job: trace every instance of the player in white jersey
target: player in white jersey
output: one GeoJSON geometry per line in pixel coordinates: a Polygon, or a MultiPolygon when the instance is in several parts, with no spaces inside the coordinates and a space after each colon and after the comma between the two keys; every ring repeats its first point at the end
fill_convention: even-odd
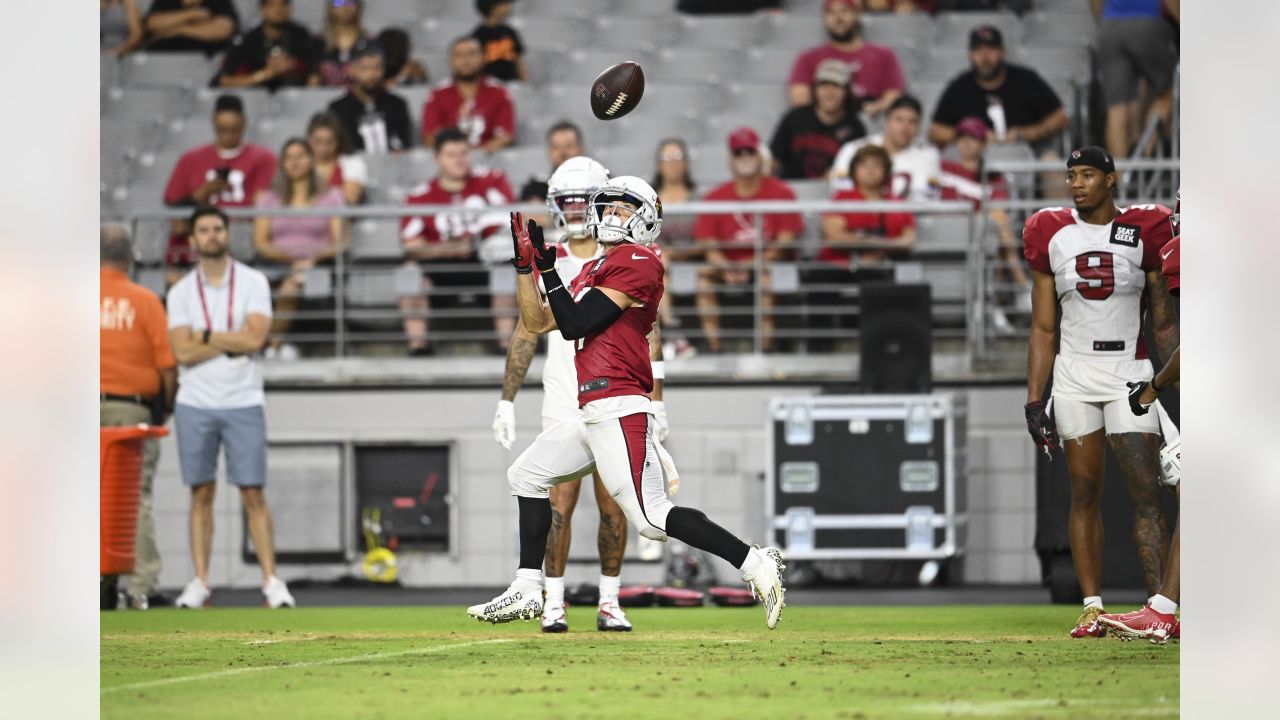
{"type": "MultiPolygon", "coordinates": [[[[600,257],[603,249],[586,228],[586,214],[589,197],[609,179],[609,171],[592,158],[577,156],[562,163],[549,179],[547,201],[553,227],[564,235],[556,250],[556,272],[567,287],[588,263],[600,257]]],[[[619,604],[620,572],[627,541],[626,516],[604,487],[596,472],[591,473],[600,519],[597,542],[601,565],[597,628],[602,631],[629,631],[633,628],[619,604]]],[[[542,632],[566,632],[568,627],[564,596],[564,575],[571,539],[571,519],[580,494],[581,479],[551,487],[550,494],[553,522],[548,538],[545,565],[546,600],[541,619],[542,632]]],[[[564,339],[557,329],[548,333],[547,356],[543,371],[544,396],[541,415],[543,430],[580,415],[573,342],[564,339]]],[[[537,343],[537,336],[518,324],[508,351],[502,394],[493,425],[496,440],[509,450],[515,439],[514,400],[529,368],[537,343]]],[[[659,441],[665,440],[667,424],[662,394],[660,343],[656,330],[650,341],[654,368],[653,406],[659,441]]]]}
{"type": "Polygon", "coordinates": [[[1103,613],[1100,585],[1103,532],[1100,508],[1106,444],[1118,457],[1134,504],[1134,537],[1150,595],[1161,585],[1161,563],[1167,552],[1168,532],[1158,499],[1160,430],[1155,414],[1136,416],[1129,410],[1127,381],[1151,379],[1153,373],[1142,336],[1144,304],[1150,309],[1153,332],[1161,356],[1168,359],[1179,345],[1175,313],[1162,277],[1160,250],[1170,239],[1169,210],[1156,204],[1117,208],[1114,196],[1116,176],[1113,158],[1102,148],[1088,147],[1073,151],[1067,162],[1067,181],[1075,208],[1047,208],[1029,217],[1024,232],[1024,253],[1033,273],[1032,326],[1028,355],[1028,392],[1025,416],[1034,441],[1049,457],[1062,441],[1071,480],[1070,546],[1085,605],[1071,637],[1100,637],[1105,629],[1096,619],[1103,613]],[[1047,404],[1042,396],[1052,369],[1052,398],[1047,404]],[[1060,330],[1060,341],[1055,355],[1055,337],[1060,330]]]}
{"type": "Polygon", "coordinates": [[[850,167],[857,150],[866,145],[879,145],[889,153],[894,174],[890,180],[890,193],[895,197],[911,200],[931,200],[940,197],[941,160],[939,152],[934,146],[917,141],[922,110],[919,101],[908,95],[903,95],[893,101],[886,112],[884,132],[848,142],[840,148],[832,165],[830,178],[833,191],[847,190],[853,187],[850,167]]]}

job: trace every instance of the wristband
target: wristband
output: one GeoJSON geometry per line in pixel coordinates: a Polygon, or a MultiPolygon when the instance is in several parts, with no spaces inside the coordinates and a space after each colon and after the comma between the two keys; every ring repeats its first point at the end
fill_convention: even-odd
{"type": "Polygon", "coordinates": [[[651,361],[652,377],[655,380],[665,379],[665,362],[661,360],[651,361]]]}
{"type": "Polygon", "coordinates": [[[207,345],[210,341],[211,333],[211,329],[206,328],[203,332],[202,338],[202,342],[207,345]]]}

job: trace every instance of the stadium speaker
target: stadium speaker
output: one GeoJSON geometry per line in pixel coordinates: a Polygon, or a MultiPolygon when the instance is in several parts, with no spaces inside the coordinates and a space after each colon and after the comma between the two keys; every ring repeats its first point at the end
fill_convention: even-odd
{"type": "Polygon", "coordinates": [[[907,394],[928,393],[931,388],[932,335],[931,328],[931,292],[928,284],[901,285],[885,282],[862,284],[860,321],[861,333],[860,349],[861,371],[861,388],[868,393],[896,393],[907,394]]]}

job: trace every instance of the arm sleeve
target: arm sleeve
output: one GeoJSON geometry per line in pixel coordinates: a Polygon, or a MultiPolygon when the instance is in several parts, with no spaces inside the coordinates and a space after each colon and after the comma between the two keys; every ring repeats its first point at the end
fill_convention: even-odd
{"type": "Polygon", "coordinates": [[[1047,240],[1044,236],[1043,230],[1040,226],[1040,222],[1043,218],[1043,210],[1030,217],[1026,222],[1023,233],[1024,256],[1032,269],[1045,274],[1053,274],[1048,251],[1047,240]]]}
{"type": "Polygon", "coordinates": [[[540,274],[547,291],[546,298],[556,320],[557,326],[563,337],[568,340],[576,340],[602,331],[622,315],[622,309],[597,288],[592,288],[582,297],[581,301],[575,303],[564,286],[557,272],[553,271],[540,274]]]}
{"type": "Polygon", "coordinates": [[[264,275],[255,272],[252,282],[248,284],[245,310],[246,316],[252,314],[265,315],[268,319],[272,317],[272,309],[269,284],[264,275]]]}

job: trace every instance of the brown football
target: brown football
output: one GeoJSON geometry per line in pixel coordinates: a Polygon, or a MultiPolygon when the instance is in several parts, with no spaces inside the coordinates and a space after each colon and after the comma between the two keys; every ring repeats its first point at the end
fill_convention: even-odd
{"type": "Polygon", "coordinates": [[[642,97],[645,85],[644,75],[640,65],[633,61],[626,61],[610,67],[601,73],[593,82],[591,88],[591,107],[595,116],[602,120],[610,120],[623,117],[637,107],[642,97]]]}

